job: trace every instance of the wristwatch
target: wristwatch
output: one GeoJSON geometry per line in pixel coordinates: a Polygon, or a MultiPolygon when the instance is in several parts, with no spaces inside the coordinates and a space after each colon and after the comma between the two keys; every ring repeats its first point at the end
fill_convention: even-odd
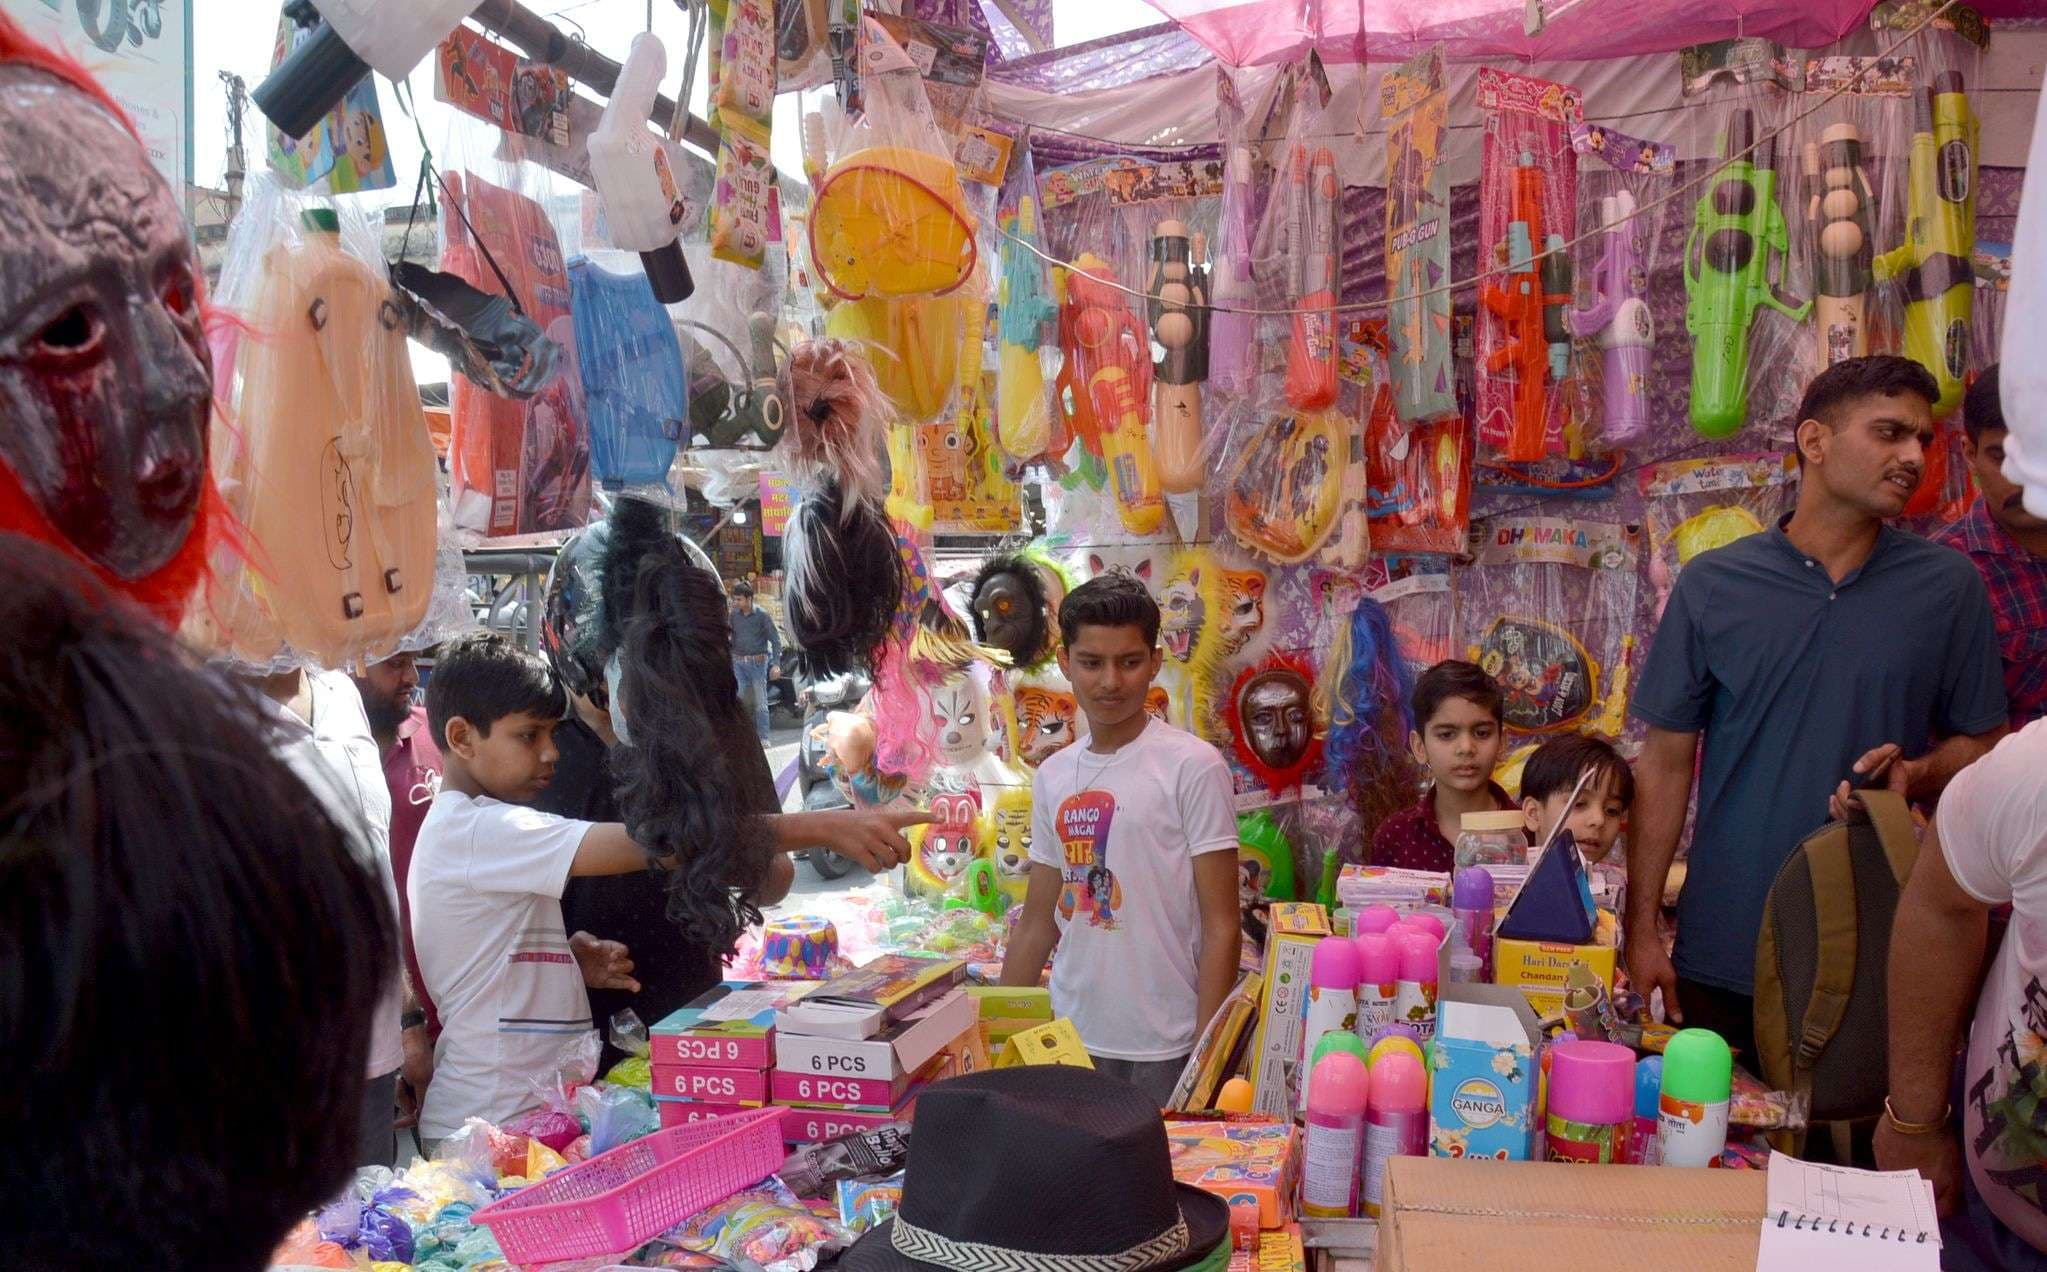
{"type": "Polygon", "coordinates": [[[402,1031],[423,1027],[427,1021],[427,1015],[423,1008],[416,1007],[402,1013],[400,1021],[402,1031]]]}

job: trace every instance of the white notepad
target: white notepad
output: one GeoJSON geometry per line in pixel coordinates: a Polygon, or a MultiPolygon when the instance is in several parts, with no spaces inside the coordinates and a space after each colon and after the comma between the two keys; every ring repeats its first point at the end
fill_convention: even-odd
{"type": "Polygon", "coordinates": [[[1938,1272],[1941,1245],[1932,1185],[1914,1171],[1880,1172],[1810,1163],[1773,1152],[1767,1174],[1767,1211],[1763,1223],[1757,1272],[1938,1272]]]}

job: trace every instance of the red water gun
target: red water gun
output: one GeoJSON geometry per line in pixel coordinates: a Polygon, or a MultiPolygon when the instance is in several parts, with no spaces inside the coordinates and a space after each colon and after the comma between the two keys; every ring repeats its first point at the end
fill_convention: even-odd
{"type": "Polygon", "coordinates": [[[1539,461],[1546,452],[1548,412],[1547,374],[1555,364],[1545,320],[1572,301],[1567,276],[1538,264],[1535,258],[1539,245],[1546,245],[1542,214],[1544,175],[1529,153],[1523,152],[1515,173],[1506,243],[1507,281],[1504,287],[1490,282],[1481,292],[1482,303],[1507,327],[1508,341],[1493,350],[1484,363],[1487,374],[1498,375],[1512,365],[1516,379],[1514,419],[1502,459],[1510,463],[1539,461]]]}
{"type": "Polygon", "coordinates": [[[1156,530],[1165,509],[1148,429],[1148,409],[1153,377],[1148,335],[1120,292],[1103,280],[1114,277],[1109,263],[1090,253],[1083,253],[1068,272],[1060,311],[1059,338],[1065,357],[1054,388],[1072,429],[1088,453],[1106,464],[1125,527],[1137,534],[1156,530]]]}

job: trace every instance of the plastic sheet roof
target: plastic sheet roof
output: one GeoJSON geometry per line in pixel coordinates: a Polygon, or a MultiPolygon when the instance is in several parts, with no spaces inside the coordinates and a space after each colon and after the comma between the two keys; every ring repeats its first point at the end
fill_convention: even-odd
{"type": "MultiPolygon", "coordinates": [[[[1675,50],[1690,44],[1739,36],[1766,36],[1794,49],[1828,46],[1864,21],[1871,0],[1545,0],[1546,25],[1539,35],[1525,35],[1528,0],[1148,0],[1229,65],[1250,66],[1286,61],[1314,49],[1328,62],[1403,61],[1441,41],[1450,60],[1594,60],[1675,50]]],[[[2044,0],[1991,0],[1974,6],[1991,18],[2047,15],[2044,0]]]]}

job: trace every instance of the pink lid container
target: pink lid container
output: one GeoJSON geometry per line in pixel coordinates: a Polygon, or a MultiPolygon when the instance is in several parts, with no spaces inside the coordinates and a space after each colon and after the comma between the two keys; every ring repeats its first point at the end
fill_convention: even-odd
{"type": "Polygon", "coordinates": [[[1438,945],[1441,936],[1432,937],[1425,933],[1408,932],[1399,937],[1400,953],[1400,980],[1431,984],[1438,980],[1438,945]]]}
{"type": "Polygon", "coordinates": [[[1403,1050],[1385,1054],[1372,1071],[1370,1096],[1372,1109],[1389,1113],[1418,1112],[1425,1108],[1427,1100],[1427,1077],[1420,1058],[1403,1050]]]}
{"type": "Polygon", "coordinates": [[[1434,914],[1422,912],[1417,912],[1404,916],[1400,921],[1401,926],[1413,930],[1424,930],[1433,933],[1435,940],[1440,943],[1448,929],[1439,917],[1434,914]]]}
{"type": "Polygon", "coordinates": [[[1365,907],[1354,914],[1352,921],[1353,936],[1368,933],[1381,933],[1394,926],[1401,916],[1390,905],[1374,904],[1365,907]]]}
{"type": "Polygon", "coordinates": [[[1399,978],[1399,952],[1392,938],[1384,932],[1366,932],[1351,939],[1358,956],[1359,984],[1375,986],[1391,985],[1399,978]]]}
{"type": "Polygon", "coordinates": [[[1331,988],[1354,991],[1360,983],[1360,962],[1358,950],[1350,937],[1328,936],[1319,941],[1313,952],[1310,973],[1310,985],[1316,988],[1331,988]]]}
{"type": "Polygon", "coordinates": [[[1573,1121],[1596,1125],[1621,1124],[1633,1117],[1635,1056],[1630,1048],[1604,1041],[1578,1040],[1558,1043],[1551,1050],[1548,1101],[1549,1113],[1573,1121]]]}
{"type": "Polygon", "coordinates": [[[1317,1115],[1342,1117],[1360,1115],[1365,1111],[1371,1083],[1366,1063],[1353,1053],[1337,1050],[1326,1055],[1313,1066],[1308,1084],[1309,1102],[1306,1112],[1317,1115]]]}

